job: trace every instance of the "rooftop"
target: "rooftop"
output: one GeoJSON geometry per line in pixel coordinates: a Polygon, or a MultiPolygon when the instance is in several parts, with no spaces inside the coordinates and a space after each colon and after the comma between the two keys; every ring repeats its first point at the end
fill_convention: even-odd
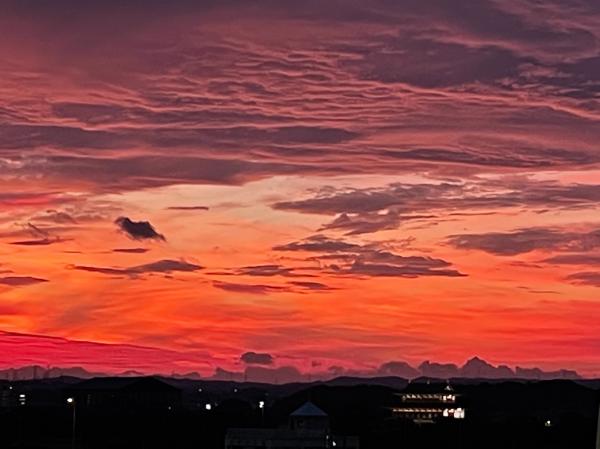
{"type": "Polygon", "coordinates": [[[292,412],[290,416],[297,417],[327,417],[328,415],[321,409],[313,403],[309,401],[304,404],[297,409],[293,412],[292,412]]]}

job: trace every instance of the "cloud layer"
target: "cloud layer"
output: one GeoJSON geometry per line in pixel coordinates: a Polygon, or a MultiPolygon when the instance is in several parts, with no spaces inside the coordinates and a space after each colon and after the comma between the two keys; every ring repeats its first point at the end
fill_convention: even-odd
{"type": "Polygon", "coordinates": [[[534,6],[518,0],[503,2],[487,0],[465,9],[441,0],[422,6],[411,0],[395,2],[309,2],[301,10],[292,2],[258,2],[251,8],[241,2],[182,2],[170,7],[154,2],[142,12],[130,7],[115,16],[115,3],[105,2],[91,13],[81,5],[69,2],[70,20],[32,3],[2,7],[3,21],[9,31],[0,50],[5,81],[0,148],[3,164],[20,176],[40,176],[49,183],[90,184],[100,189],[123,190],[179,183],[235,184],[279,174],[411,173],[417,170],[460,173],[585,168],[597,165],[598,75],[598,11],[593,1],[557,2],[534,6]],[[40,49],[41,37],[48,28],[63,30],[40,49]],[[61,61],[68,57],[76,71],[56,73],[61,61]],[[244,18],[233,31],[226,24],[231,14],[244,18]],[[85,46],[68,45],[73,34],[82,35],[85,46]],[[26,95],[17,89],[26,78],[30,87],[26,95]],[[94,88],[88,93],[78,87],[86,82],[94,88]],[[27,19],[31,25],[27,30],[17,26],[27,19]],[[264,27],[273,20],[280,26],[264,27]]]}
{"type": "MultiPolygon", "coordinates": [[[[239,354],[249,347],[278,356],[273,366],[251,366],[258,378],[301,375],[314,361],[326,372],[408,372],[424,359],[459,362],[477,353],[512,366],[530,361],[551,371],[571,364],[586,373],[600,373],[597,335],[600,177],[600,8],[594,0],[483,0],[475,2],[398,0],[192,1],[101,2],[10,0],[0,3],[0,250],[2,303],[0,329],[163,348],[178,353],[211,353],[225,373],[239,373],[239,354]]],[[[424,368],[451,372],[453,364],[424,368]]],[[[199,357],[183,360],[192,369],[199,357]]],[[[168,359],[149,357],[156,366],[168,359]]]]}

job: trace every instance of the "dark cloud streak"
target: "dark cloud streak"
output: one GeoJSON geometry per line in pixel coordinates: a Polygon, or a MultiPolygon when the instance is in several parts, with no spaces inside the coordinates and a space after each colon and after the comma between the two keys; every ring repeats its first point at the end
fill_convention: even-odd
{"type": "Polygon", "coordinates": [[[447,242],[458,249],[479,250],[502,256],[512,256],[538,250],[543,251],[559,251],[564,252],[589,251],[600,247],[600,231],[596,230],[588,232],[571,232],[556,228],[527,228],[504,233],[497,232],[481,234],[461,234],[448,237],[447,242]]]}
{"type": "Polygon", "coordinates": [[[166,241],[166,239],[163,235],[158,233],[152,225],[147,221],[133,221],[127,217],[120,217],[114,221],[119,228],[119,229],[131,238],[135,240],[155,240],[166,241]]]}

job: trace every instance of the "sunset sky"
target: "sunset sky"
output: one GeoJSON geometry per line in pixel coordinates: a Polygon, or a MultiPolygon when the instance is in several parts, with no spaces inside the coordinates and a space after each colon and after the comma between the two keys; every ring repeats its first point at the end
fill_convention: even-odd
{"type": "Polygon", "coordinates": [[[196,371],[207,376],[219,369],[241,372],[250,364],[313,373],[372,372],[388,361],[462,363],[475,354],[495,364],[575,369],[585,376],[600,375],[600,8],[598,0],[480,0],[362,0],[52,1],[19,0],[0,4],[0,368],[39,363],[117,372],[128,369],[163,373],[196,371]],[[249,350],[267,360],[239,359],[249,350]]]}

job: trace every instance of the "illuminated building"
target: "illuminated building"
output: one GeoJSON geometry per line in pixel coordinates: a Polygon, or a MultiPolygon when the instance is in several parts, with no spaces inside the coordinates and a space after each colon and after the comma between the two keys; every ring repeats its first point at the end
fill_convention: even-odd
{"type": "Polygon", "coordinates": [[[408,386],[404,392],[397,394],[400,398],[400,403],[392,407],[392,412],[397,418],[410,420],[419,424],[430,423],[434,423],[440,420],[461,420],[465,418],[465,409],[460,403],[460,398],[449,384],[444,388],[439,385],[413,383],[408,386]]]}

